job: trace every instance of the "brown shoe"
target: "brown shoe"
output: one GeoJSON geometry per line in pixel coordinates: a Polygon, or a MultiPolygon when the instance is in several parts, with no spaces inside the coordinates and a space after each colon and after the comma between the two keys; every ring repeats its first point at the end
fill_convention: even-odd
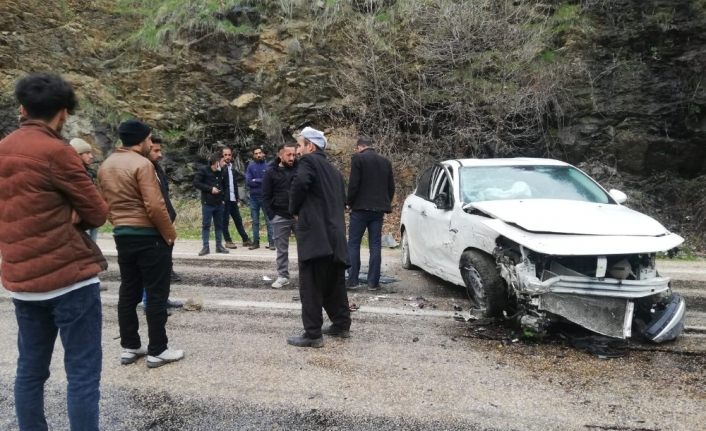
{"type": "Polygon", "coordinates": [[[258,242],[254,242],[256,243],[252,243],[249,247],[248,246],[249,250],[259,249],[260,248],[260,244],[258,242]]]}
{"type": "Polygon", "coordinates": [[[242,246],[245,247],[249,247],[253,244],[252,243],[248,238],[248,240],[244,240],[242,243],[242,246]]]}
{"type": "Polygon", "coordinates": [[[229,249],[237,249],[237,247],[233,242],[227,241],[225,243],[225,247],[229,249]]]}

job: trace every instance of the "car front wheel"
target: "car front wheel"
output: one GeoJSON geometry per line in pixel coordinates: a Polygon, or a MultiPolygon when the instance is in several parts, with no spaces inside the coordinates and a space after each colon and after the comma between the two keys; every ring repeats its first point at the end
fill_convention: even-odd
{"type": "Polygon", "coordinates": [[[484,316],[489,317],[493,317],[500,316],[508,303],[506,288],[504,280],[499,275],[496,264],[490,256],[474,250],[468,250],[462,254],[460,265],[461,274],[465,284],[467,293],[472,301],[482,310],[484,316]]]}

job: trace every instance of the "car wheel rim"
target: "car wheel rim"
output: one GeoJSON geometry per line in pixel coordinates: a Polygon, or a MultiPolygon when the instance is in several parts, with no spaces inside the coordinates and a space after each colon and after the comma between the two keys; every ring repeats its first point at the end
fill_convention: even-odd
{"type": "Polygon", "coordinates": [[[477,270],[473,267],[467,267],[463,268],[467,271],[469,285],[473,294],[474,298],[470,298],[477,302],[479,306],[485,306],[485,291],[483,282],[481,277],[477,270]]]}

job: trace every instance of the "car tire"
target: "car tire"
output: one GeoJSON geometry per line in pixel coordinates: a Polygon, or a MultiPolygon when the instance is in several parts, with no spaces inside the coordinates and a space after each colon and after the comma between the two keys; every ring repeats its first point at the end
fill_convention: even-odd
{"type": "Polygon", "coordinates": [[[494,260],[486,254],[473,250],[468,250],[462,254],[460,265],[461,274],[465,284],[467,293],[472,301],[482,310],[485,317],[495,317],[500,316],[507,306],[508,301],[505,281],[501,278],[494,260]]]}
{"type": "Polygon", "coordinates": [[[404,269],[410,270],[415,268],[411,261],[411,254],[409,248],[409,241],[407,231],[403,229],[401,240],[401,264],[404,269]]]}

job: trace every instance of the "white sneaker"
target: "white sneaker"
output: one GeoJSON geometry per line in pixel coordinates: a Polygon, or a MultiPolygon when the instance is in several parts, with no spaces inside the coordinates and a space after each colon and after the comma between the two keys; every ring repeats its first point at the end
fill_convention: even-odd
{"type": "Polygon", "coordinates": [[[166,364],[172,362],[178,361],[184,358],[184,350],[179,350],[167,349],[156,356],[148,355],[146,361],[148,368],[156,368],[166,364]]]}
{"type": "Polygon", "coordinates": [[[147,350],[145,347],[141,347],[137,349],[130,349],[124,348],[121,353],[120,359],[122,365],[126,365],[131,364],[135,362],[141,357],[145,356],[147,354],[147,350]]]}
{"type": "Polygon", "coordinates": [[[275,282],[271,285],[273,288],[278,289],[285,286],[290,284],[290,282],[288,278],[282,277],[278,277],[275,282]]]}

